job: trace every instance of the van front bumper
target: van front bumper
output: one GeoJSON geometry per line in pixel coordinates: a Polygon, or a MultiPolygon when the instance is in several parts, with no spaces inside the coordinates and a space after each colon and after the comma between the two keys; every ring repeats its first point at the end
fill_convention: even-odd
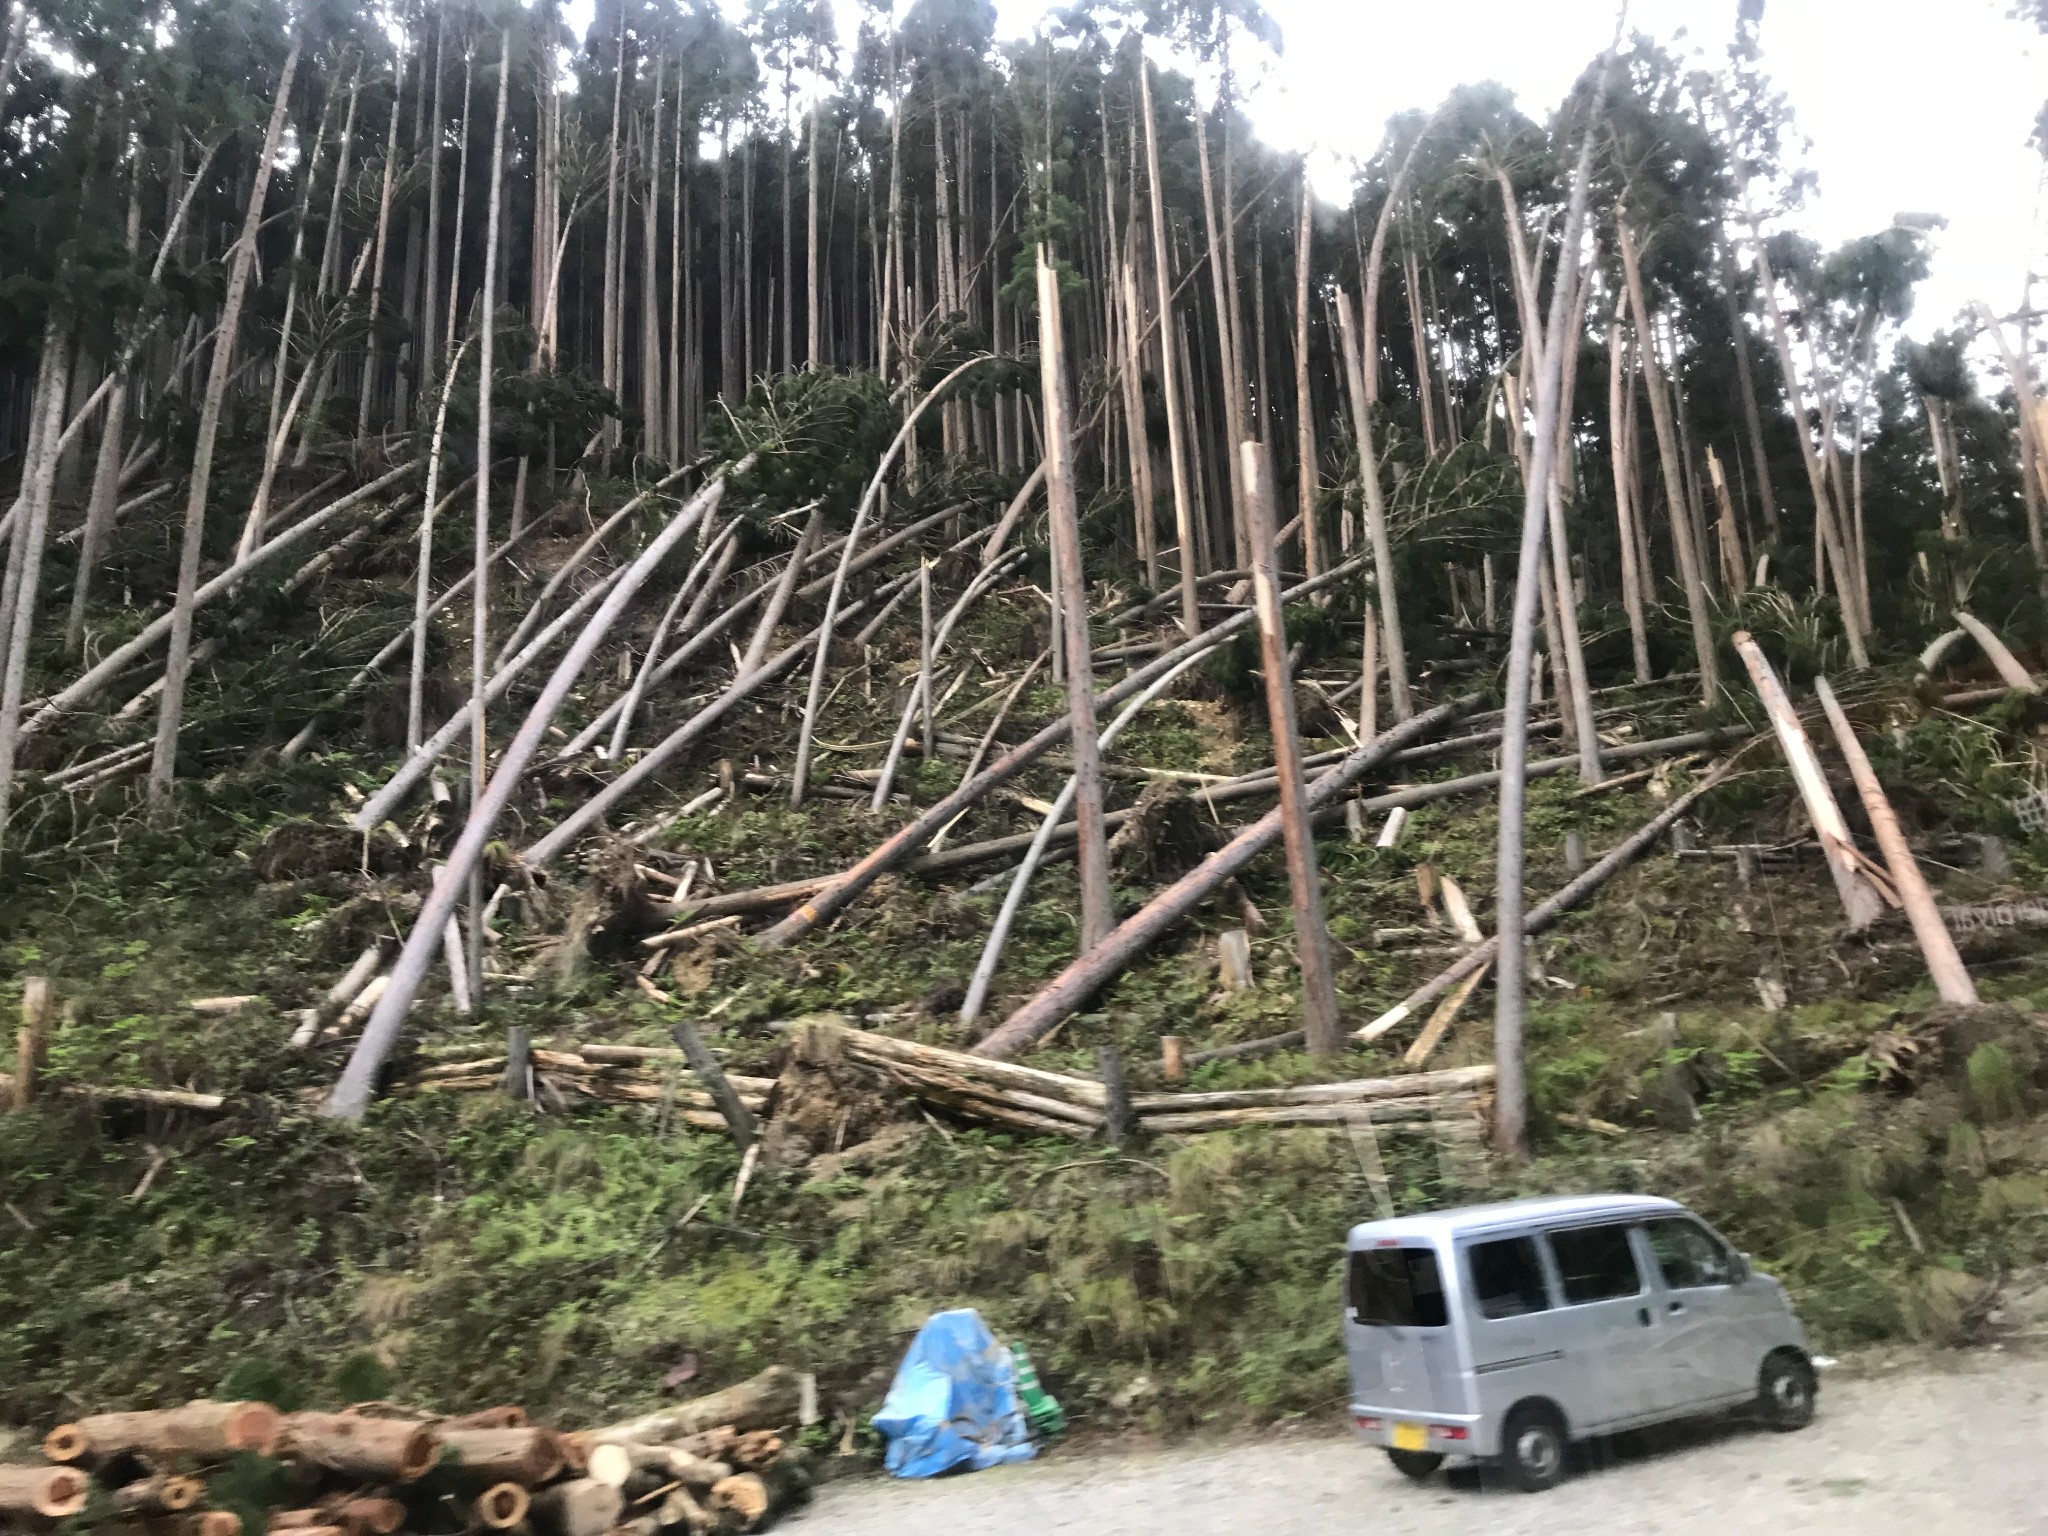
{"type": "Polygon", "coordinates": [[[1487,1458],[1497,1454],[1498,1447],[1489,1436],[1489,1424],[1483,1415],[1426,1414],[1353,1402],[1349,1408],[1354,1433],[1367,1444],[1392,1449],[1424,1450],[1448,1456],[1487,1458]],[[1411,1440],[1414,1427],[1420,1427],[1426,1444],[1396,1443],[1411,1440]]]}

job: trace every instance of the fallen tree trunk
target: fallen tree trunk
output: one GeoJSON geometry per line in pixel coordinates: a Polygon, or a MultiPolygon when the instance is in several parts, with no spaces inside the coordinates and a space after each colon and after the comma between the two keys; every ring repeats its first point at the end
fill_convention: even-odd
{"type": "Polygon", "coordinates": [[[246,1450],[269,1456],[278,1445],[284,1424],[276,1409],[263,1402],[197,1400],[176,1408],[91,1415],[53,1429],[43,1443],[44,1454],[53,1462],[104,1461],[130,1452],[155,1461],[179,1458],[221,1459],[246,1450]]]}
{"type": "Polygon", "coordinates": [[[631,1441],[603,1441],[591,1447],[588,1476],[617,1487],[628,1487],[636,1479],[653,1479],[659,1484],[678,1482],[697,1489],[707,1489],[734,1471],[732,1464],[704,1457],[678,1446],[631,1441]]]}
{"type": "MultiPolygon", "coordinates": [[[[1095,1080],[994,1060],[982,1055],[945,1049],[868,1032],[824,1020],[811,1020],[803,1027],[829,1031],[830,1041],[857,1059],[887,1065],[902,1065],[934,1072],[970,1075],[1002,1088],[1053,1098],[1100,1115],[1108,1103],[1106,1086],[1095,1080]]],[[[809,1041],[799,1041],[799,1055],[810,1056],[817,1048],[809,1041]]]]}
{"type": "Polygon", "coordinates": [[[0,1466],[0,1516],[8,1517],[10,1521],[59,1520],[81,1512],[86,1507],[90,1481],[82,1471],[66,1466],[48,1467],[0,1466]]]}
{"type": "Polygon", "coordinates": [[[1374,1100],[1470,1092],[1492,1084],[1495,1069],[1489,1064],[1395,1077],[1362,1079],[1345,1082],[1278,1088],[1232,1090],[1202,1093],[1166,1093],[1134,1096],[1131,1107],[1141,1115],[1293,1105],[1299,1106],[1370,1102],[1374,1100]]]}
{"type": "Polygon", "coordinates": [[[276,1452],[282,1459],[301,1462],[330,1473],[357,1478],[414,1482],[438,1462],[443,1442],[441,1436],[428,1425],[403,1420],[379,1419],[347,1414],[299,1413],[288,1416],[276,1452]]]}
{"type": "MultiPolygon", "coordinates": [[[[956,788],[840,875],[756,940],[772,948],[787,947],[854,901],[882,874],[901,863],[962,812],[1068,738],[1072,721],[1063,716],[956,788]]],[[[1096,712],[1122,703],[1189,657],[1212,649],[1255,621],[1248,609],[1174,648],[1095,696],[1096,712]]],[[[1290,590],[1285,599],[1295,601],[1350,578],[1362,567],[1362,559],[1354,559],[1290,590]]]]}
{"type": "Polygon", "coordinates": [[[113,1492],[111,1500],[116,1510],[125,1514],[152,1516],[180,1513],[195,1506],[205,1494],[205,1484],[198,1478],[186,1476],[171,1476],[159,1474],[127,1483],[113,1492]]]}
{"type": "MultiPolygon", "coordinates": [[[[1082,955],[978,1044],[975,1053],[987,1056],[1007,1055],[1035,1041],[1078,1008],[1150,944],[1282,837],[1281,815],[1277,808],[1239,833],[1227,845],[1156,896],[1101,943],[1082,955]]],[[[1309,786],[1302,805],[1313,816],[1400,747],[1457,716],[1469,701],[1442,704],[1400,724],[1359,749],[1309,786]]]]}
{"type": "Polygon", "coordinates": [[[1816,691],[1861,799],[1939,996],[1951,1006],[1975,1007],[1979,1002],[1977,991],[1944,924],[1932,894],[1870,762],[1825,676],[1816,677],[1816,691]]]}
{"type": "MultiPolygon", "coordinates": [[[[1651,847],[1662,835],[1732,771],[1736,758],[1731,758],[1694,788],[1670,802],[1663,811],[1568,884],[1528,912],[1523,928],[1528,936],[1539,933],[1651,847]]],[[[1497,934],[1472,949],[1444,971],[1354,1035],[1363,1042],[1378,1038],[1496,959],[1500,942],[1497,934]]]]}
{"type": "Polygon", "coordinates": [[[788,1367],[776,1364],[741,1383],[652,1414],[614,1424],[591,1432],[593,1443],[664,1443],[720,1427],[730,1427],[738,1432],[758,1428],[777,1428],[797,1421],[802,1401],[802,1374],[788,1367]]]}
{"type": "Polygon", "coordinates": [[[566,1460],[560,1438],[551,1430],[529,1426],[485,1429],[441,1429],[440,1436],[444,1448],[455,1453],[458,1469],[465,1475],[494,1483],[507,1482],[531,1486],[546,1482],[561,1471],[566,1460]]]}
{"type": "Polygon", "coordinates": [[[1446,1112],[1470,1112],[1477,1103],[1473,1095],[1435,1095],[1317,1105],[1283,1105],[1182,1113],[1158,1113],[1139,1116],[1143,1130],[1155,1134],[1211,1132],[1253,1126],[1385,1123],[1426,1120],[1446,1112]]]}
{"type": "MultiPolygon", "coordinates": [[[[104,686],[170,634],[174,615],[168,611],[152,621],[127,642],[115,648],[81,676],[49,698],[19,727],[23,738],[39,734],[93,698],[104,686]]],[[[189,610],[194,612],[236,585],[248,572],[264,564],[335,517],[409,475],[419,461],[413,459],[273,536],[252,554],[195,588],[189,610]]]]}

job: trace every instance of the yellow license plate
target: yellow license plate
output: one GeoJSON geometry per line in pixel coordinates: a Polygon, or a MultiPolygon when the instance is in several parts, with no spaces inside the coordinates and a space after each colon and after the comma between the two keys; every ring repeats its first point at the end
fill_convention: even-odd
{"type": "Polygon", "coordinates": [[[1406,1451],[1426,1451],[1428,1447],[1428,1430],[1426,1424],[1398,1421],[1393,1425],[1392,1444],[1394,1449],[1406,1451]]]}

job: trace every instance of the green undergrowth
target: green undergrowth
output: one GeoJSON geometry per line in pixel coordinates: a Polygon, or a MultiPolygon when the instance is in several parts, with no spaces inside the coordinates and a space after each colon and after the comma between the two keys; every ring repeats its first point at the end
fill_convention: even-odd
{"type": "MultiPolygon", "coordinates": [[[[710,1387],[781,1359],[819,1371],[828,1413],[866,1422],[911,1331],[934,1308],[971,1304],[1024,1344],[1079,1423],[1170,1430],[1325,1413],[1342,1401],[1338,1251],[1345,1228],[1382,1211],[1549,1190],[1647,1189],[1689,1200],[1789,1284],[1822,1349],[1907,1337],[1954,1344],[1997,1336],[2000,1297],[2048,1264],[2048,967],[2023,929],[1974,936],[1965,953],[1994,1010],[1973,1021],[1936,1009],[1902,922],[1845,941],[1835,894],[1817,860],[1765,861],[1745,883],[1730,861],[1653,852],[1536,940],[1528,1031],[1539,1157],[1510,1173],[1425,1134],[1258,1129],[1106,1149],[917,1119],[890,1155],[761,1171],[734,1213],[737,1158],[722,1136],[662,1128],[647,1108],[515,1108],[491,1096],[390,1098],[352,1129],[308,1114],[347,1048],[287,1049],[294,1020],[372,940],[406,933],[444,827],[421,807],[365,838],[341,827],[351,797],[380,783],[392,755],[360,721],[285,771],[255,754],[209,754],[164,828],[125,814],[44,828],[0,916],[0,1008],[39,973],[66,999],[40,1107],[0,1123],[0,1422],[237,1390],[314,1406],[376,1395],[455,1408],[511,1399],[570,1423],[646,1408],[687,1355],[710,1387]],[[93,1105],[67,1088],[166,1085],[229,1094],[229,1113],[206,1119],[93,1105]],[[224,1018],[194,1012],[194,997],[250,994],[258,1000],[224,1018]]],[[[982,866],[933,885],[891,874],[824,931],[787,951],[759,952],[724,930],[679,950],[654,977],[737,1068],[773,1073],[786,1052],[776,1021],[832,1009],[937,1045],[972,1041],[956,1010],[1004,887],[982,866]]],[[[1162,941],[1032,1055],[1039,1066],[1091,1072],[1107,1044],[1150,1089],[1162,1033],[1201,1049],[1296,1028],[1299,991],[1285,869],[1270,857],[1162,941]],[[1219,989],[1216,935],[1251,927],[1254,985],[1219,989]]],[[[2007,802],[2027,785],[2039,708],[2015,700],[1971,718],[1906,709],[1865,736],[1949,901],[2004,901],[2048,887],[2048,841],[2022,839],[2007,802]],[[2014,875],[1985,877],[1943,836],[2008,838],[2014,875]]],[[[1394,850],[1332,834],[1319,847],[1340,999],[1354,1026],[1389,1008],[1449,960],[1417,897],[1423,869],[1456,879],[1491,928],[1497,822],[1478,796],[1418,808],[1394,850]]],[[[662,1041],[675,1012],[637,989],[638,931],[598,932],[578,965],[556,966],[556,944],[587,875],[568,860],[507,908],[484,1019],[456,1020],[436,977],[415,1012],[418,1043],[488,1055],[514,1024],[543,1044],[662,1041]]],[[[709,860],[724,891],[843,868],[908,813],[769,790],[665,826],[646,857],[709,860]]],[[[1223,775],[1264,759],[1264,701],[1227,667],[1139,717],[1112,761],[1223,775]]],[[[1604,851],[1691,783],[1694,763],[1588,796],[1564,775],[1530,784],[1528,879],[1537,896],[1565,883],[1568,834],[1604,851]]],[[[818,779],[877,764],[916,650],[900,623],[857,663],[824,713],[818,779]]],[[[986,1015],[998,1019],[1072,958],[1078,935],[1073,869],[1045,869],[1019,913],[986,1015]]],[[[1022,597],[974,612],[960,654],[978,659],[947,732],[977,741],[996,698],[1044,643],[1044,613],[1022,597]]],[[[715,782],[721,755],[739,772],[785,773],[797,728],[786,689],[727,739],[674,766],[627,815],[654,818],[715,782]]],[[[1696,816],[1693,841],[1793,844],[1807,831],[1775,755],[1759,753],[1696,816]]],[[[1161,836],[1120,856],[1115,891],[1131,907],[1211,849],[1245,808],[1213,812],[1193,793],[1161,836]]],[[[1199,1067],[1190,1086],[1217,1089],[1394,1073],[1413,1027],[1329,1064],[1295,1053],[1199,1067]]],[[[589,790],[576,771],[542,777],[502,831],[518,847],[589,790]]],[[[1490,1060],[1491,990],[1479,992],[1430,1065],[1490,1060]]],[[[906,756],[897,791],[922,806],[959,781],[963,757],[906,756]]],[[[953,829],[953,845],[1028,830],[1037,813],[1002,800],[953,829]]],[[[1018,699],[1002,739],[1017,741],[1065,707],[1046,678],[1018,699]]],[[[1643,740],[1700,726],[1691,700],[1616,722],[1643,740]]],[[[1366,792],[1486,769],[1481,752],[1409,765],[1366,792]]],[[[250,733],[261,702],[245,678],[221,712],[222,737],[250,733]]],[[[1049,801],[1061,771],[1041,764],[1011,787],[1049,801]]],[[[1309,713],[1312,751],[1344,745],[1337,718],[1309,713]]],[[[1112,779],[1119,807],[1146,783],[1112,779]]]]}

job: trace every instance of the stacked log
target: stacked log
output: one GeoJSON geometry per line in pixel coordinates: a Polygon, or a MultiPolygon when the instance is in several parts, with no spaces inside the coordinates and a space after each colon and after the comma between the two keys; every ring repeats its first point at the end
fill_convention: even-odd
{"type": "Polygon", "coordinates": [[[0,1466],[0,1530],[45,1530],[92,1507],[94,1483],[116,1518],[102,1528],[112,1536],[242,1536],[241,1518],[227,1510],[207,1509],[207,1471],[249,1452],[282,1462],[277,1506],[265,1512],[264,1536],[450,1536],[469,1531],[504,1531],[526,1536],[697,1536],[762,1529],[805,1496],[811,1479],[802,1458],[787,1448],[784,1436],[816,1413],[811,1379],[780,1365],[720,1391],[594,1431],[568,1432],[530,1423],[516,1404],[445,1418],[378,1402],[341,1411],[280,1414],[266,1403],[196,1401],[174,1408],[89,1416],[51,1431],[44,1443],[50,1466],[0,1466]]]}
{"type": "MultiPolygon", "coordinates": [[[[693,1128],[723,1132],[727,1128],[711,1097],[689,1077],[678,1050],[642,1047],[588,1046],[570,1052],[533,1048],[527,1055],[534,1072],[563,1092],[610,1104],[670,1104],[678,1121],[693,1128]]],[[[429,1064],[412,1073],[396,1090],[427,1093],[500,1092],[503,1088],[507,1057],[498,1055],[429,1064]]],[[[757,1116],[766,1112],[775,1079],[728,1075],[744,1105],[757,1116]]]]}
{"type": "MultiPolygon", "coordinates": [[[[1108,1118],[1110,1088],[1100,1079],[1050,1071],[862,1031],[831,1015],[797,1021],[798,1052],[832,1050],[877,1070],[908,1095],[959,1118],[1031,1133],[1090,1138],[1102,1134],[1108,1118]]],[[[1435,1120],[1442,1115],[1475,1115],[1494,1074],[1490,1065],[1394,1077],[1282,1088],[1203,1093],[1159,1093],[1133,1096],[1128,1107],[1139,1129],[1150,1134],[1188,1134],[1263,1125],[1290,1126],[1344,1124],[1369,1116],[1376,1125],[1435,1120]]]]}

